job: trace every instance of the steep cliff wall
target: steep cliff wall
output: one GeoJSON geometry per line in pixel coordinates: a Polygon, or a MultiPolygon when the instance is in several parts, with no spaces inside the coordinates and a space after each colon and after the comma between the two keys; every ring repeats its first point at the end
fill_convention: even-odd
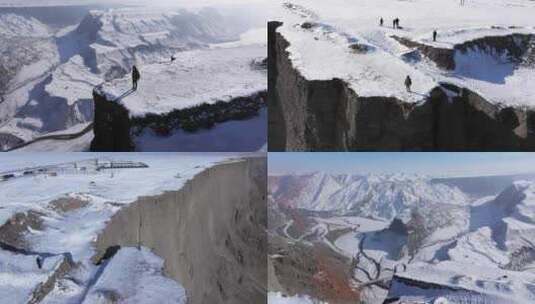
{"type": "Polygon", "coordinates": [[[107,100],[101,92],[93,90],[94,108],[94,122],[93,126],[94,134],[94,138],[91,144],[91,151],[98,152],[126,152],[134,150],[134,145],[130,136],[131,123],[128,110],[124,106],[119,103],[107,100]]]}
{"type": "Polygon", "coordinates": [[[267,243],[265,230],[267,225],[266,198],[267,158],[248,158],[219,164],[199,174],[185,184],[181,190],[165,193],[159,196],[143,197],[115,214],[96,242],[97,253],[95,260],[101,259],[108,248],[118,245],[123,246],[134,246],[141,245],[149,248],[165,260],[165,274],[183,284],[187,291],[189,303],[266,303],[267,278],[266,259],[267,243]]]}
{"type": "MultiPolygon", "coordinates": [[[[270,127],[269,151],[287,151],[379,150],[392,151],[396,150],[411,151],[483,151],[487,150],[502,151],[535,150],[535,123],[533,110],[519,107],[503,107],[489,102],[474,92],[467,89],[444,83],[434,88],[425,102],[421,104],[411,104],[395,98],[382,96],[368,97],[358,96],[343,80],[337,79],[323,81],[309,80],[303,77],[298,70],[294,68],[286,50],[289,44],[276,30],[280,23],[270,23],[269,28],[270,55],[269,66],[270,75],[268,85],[269,89],[270,127]]],[[[429,57],[439,58],[445,68],[454,68],[453,62],[448,59],[455,55],[442,53],[433,54],[428,50],[429,57]]]]}

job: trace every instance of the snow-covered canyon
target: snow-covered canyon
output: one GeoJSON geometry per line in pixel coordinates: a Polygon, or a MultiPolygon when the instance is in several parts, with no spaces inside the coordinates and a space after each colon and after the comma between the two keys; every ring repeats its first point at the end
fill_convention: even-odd
{"type": "Polygon", "coordinates": [[[274,303],[285,303],[280,294],[288,296],[288,303],[304,303],[324,301],[330,303],[349,303],[359,301],[366,303],[529,303],[535,299],[534,244],[535,223],[533,199],[535,192],[534,175],[498,176],[435,179],[431,177],[399,174],[391,175],[369,175],[313,173],[311,174],[270,176],[268,184],[269,270],[269,286],[274,303]]]}
{"type": "MultiPolygon", "coordinates": [[[[204,104],[225,103],[237,98],[245,98],[267,91],[266,66],[260,63],[267,57],[265,25],[261,3],[228,5],[201,4],[170,7],[124,6],[115,5],[69,6],[57,7],[60,17],[55,18],[47,12],[55,7],[0,7],[0,70],[4,71],[0,79],[0,144],[5,151],[26,143],[24,150],[55,150],[72,151],[89,150],[95,110],[92,90],[96,87],[103,88],[111,102],[119,102],[127,106],[133,116],[160,115],[204,104]],[[140,90],[132,93],[130,73],[134,64],[141,70],[140,90]],[[76,134],[81,128],[89,131],[74,138],[62,138],[55,135],[76,134]],[[62,15],[72,15],[69,19],[62,15]],[[171,57],[177,58],[171,63],[171,57]]],[[[151,125],[142,135],[139,129],[135,141],[146,151],[152,150],[149,141],[195,142],[195,138],[187,134],[181,135],[177,126],[167,126],[170,130],[163,137],[157,126],[151,125]]],[[[255,127],[256,137],[264,137],[263,143],[254,140],[254,148],[243,148],[248,151],[259,150],[266,142],[265,128],[255,127]]],[[[256,126],[254,120],[261,116],[258,109],[243,119],[245,125],[256,126]]],[[[221,129],[230,134],[231,129],[222,124],[221,129]]],[[[265,106],[262,101],[255,101],[259,109],[265,106]]],[[[226,147],[227,151],[237,143],[229,142],[226,147]]],[[[176,143],[174,149],[181,149],[176,143]]],[[[211,128],[216,133],[218,128],[211,128]]]]}

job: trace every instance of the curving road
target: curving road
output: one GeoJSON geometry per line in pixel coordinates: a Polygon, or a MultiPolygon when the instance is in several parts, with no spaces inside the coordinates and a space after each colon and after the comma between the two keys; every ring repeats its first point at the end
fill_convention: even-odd
{"type": "Polygon", "coordinates": [[[38,142],[46,140],[52,140],[63,141],[72,140],[80,137],[84,135],[93,130],[93,122],[81,131],[76,133],[66,134],[49,135],[40,137],[24,143],[12,148],[6,150],[6,152],[14,151],[27,146],[35,143],[38,142]]]}

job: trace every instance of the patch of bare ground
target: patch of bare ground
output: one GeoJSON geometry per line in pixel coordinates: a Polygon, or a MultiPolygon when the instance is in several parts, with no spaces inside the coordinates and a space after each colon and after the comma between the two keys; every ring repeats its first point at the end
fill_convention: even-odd
{"type": "Polygon", "coordinates": [[[291,243],[286,239],[276,236],[272,236],[269,241],[270,261],[273,268],[273,273],[277,280],[284,289],[284,293],[291,295],[307,295],[334,304],[359,303],[359,292],[352,287],[351,270],[351,263],[350,259],[335,252],[327,246],[321,243],[316,243],[309,245],[302,243],[291,243]]]}
{"type": "Polygon", "coordinates": [[[63,197],[55,200],[49,203],[49,207],[53,210],[57,212],[63,213],[67,213],[71,211],[77,210],[86,207],[89,203],[89,201],[78,198],[72,197],[63,197]]]}
{"type": "Polygon", "coordinates": [[[30,229],[35,230],[43,230],[43,223],[42,216],[45,214],[32,210],[29,211],[17,213],[10,218],[7,222],[0,226],[0,242],[19,248],[27,249],[28,245],[25,240],[25,235],[30,229]]]}

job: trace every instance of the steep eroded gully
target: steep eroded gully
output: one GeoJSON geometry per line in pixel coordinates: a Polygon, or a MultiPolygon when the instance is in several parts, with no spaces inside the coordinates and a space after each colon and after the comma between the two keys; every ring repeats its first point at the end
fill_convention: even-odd
{"type": "MultiPolygon", "coordinates": [[[[319,81],[306,79],[294,68],[286,50],[290,43],[276,30],[283,23],[271,22],[268,27],[269,54],[268,103],[270,109],[269,124],[270,132],[269,151],[334,151],[338,150],[351,151],[371,150],[396,151],[486,151],[524,151],[535,150],[535,118],[533,109],[493,104],[471,90],[447,83],[441,83],[429,92],[429,96],[422,104],[412,104],[393,97],[380,96],[360,97],[341,79],[319,81]]],[[[531,38],[513,36],[503,38],[506,42],[498,43],[496,36],[457,47],[460,51],[480,46],[487,42],[503,48],[511,41],[521,41],[520,46],[529,44],[531,38]]],[[[424,54],[447,69],[455,68],[452,58],[456,52],[442,52],[426,49],[424,54]]],[[[515,48],[513,55],[525,62],[529,62],[533,56],[530,51],[520,52],[515,48]]]]}

